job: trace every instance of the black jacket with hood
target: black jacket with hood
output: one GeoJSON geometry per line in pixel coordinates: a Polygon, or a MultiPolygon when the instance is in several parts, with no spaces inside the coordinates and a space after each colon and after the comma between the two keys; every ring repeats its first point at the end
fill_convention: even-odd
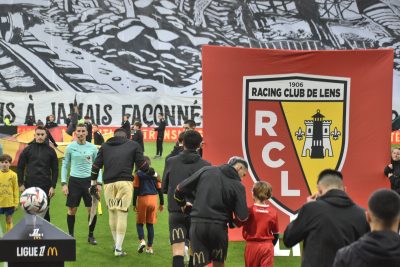
{"type": "Polygon", "coordinates": [[[96,180],[99,171],[104,165],[103,182],[105,184],[121,181],[133,181],[133,177],[132,174],[135,163],[137,168],[147,173],[149,166],[144,158],[142,149],[138,143],[123,137],[112,137],[102,144],[92,167],[92,180],[96,180]]]}
{"type": "Polygon", "coordinates": [[[190,214],[192,223],[215,223],[226,224],[232,220],[232,212],[240,222],[248,219],[248,210],[246,202],[246,196],[245,189],[237,172],[232,166],[225,164],[220,166],[204,167],[182,182],[177,186],[174,197],[178,205],[182,205],[186,202],[186,198],[194,198],[193,207],[190,214]]]}
{"type": "Polygon", "coordinates": [[[210,163],[202,159],[198,153],[194,150],[184,150],[176,156],[171,157],[166,160],[166,165],[165,165],[162,183],[162,190],[164,194],[168,194],[168,212],[181,212],[180,207],[176,203],[174,199],[174,193],[177,185],[185,179],[189,177],[204,166],[209,166],[210,163]]]}
{"type": "Polygon", "coordinates": [[[392,166],[390,167],[389,165],[385,167],[384,171],[385,177],[386,175],[389,179],[391,184],[391,189],[395,191],[400,194],[400,161],[396,161],[392,160],[391,162],[392,166]],[[393,174],[390,176],[389,178],[389,174],[393,174]]]}
{"type": "Polygon", "coordinates": [[[57,155],[54,149],[50,147],[47,140],[43,143],[39,143],[32,141],[22,152],[19,158],[17,170],[18,176],[18,181],[19,185],[23,185],[26,187],[38,186],[38,187],[47,189],[51,187],[55,188],[57,184],[58,174],[58,160],[57,155]]]}
{"type": "Polygon", "coordinates": [[[289,248],[304,240],[303,248],[302,267],[332,267],[337,250],[348,245],[357,240],[369,230],[369,226],[367,222],[364,210],[358,206],[349,198],[345,192],[337,189],[331,189],[315,201],[305,204],[300,210],[297,218],[288,225],[284,233],[283,243],[289,248]]]}
{"type": "Polygon", "coordinates": [[[334,267],[396,267],[400,266],[400,236],[396,233],[392,231],[375,231],[366,234],[357,241],[346,247],[339,250],[335,258],[334,267]]]}

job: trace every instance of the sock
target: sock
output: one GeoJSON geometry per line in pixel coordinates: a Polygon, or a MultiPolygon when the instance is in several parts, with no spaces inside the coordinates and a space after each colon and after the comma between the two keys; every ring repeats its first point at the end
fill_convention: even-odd
{"type": "MultiPolygon", "coordinates": [[[[93,218],[91,225],[89,227],[89,237],[93,237],[93,233],[96,225],[97,220],[97,216],[96,214],[93,218]]],[[[90,218],[90,215],[89,216],[90,218]]],[[[88,219],[89,221],[89,218],[88,219]]]]}
{"type": "Polygon", "coordinates": [[[6,232],[9,232],[13,227],[13,223],[6,223],[6,232]]]}
{"type": "Polygon", "coordinates": [[[49,222],[50,222],[50,218],[49,207],[48,207],[45,215],[44,218],[46,220],[49,222]]]}
{"type": "Polygon", "coordinates": [[[109,210],[109,224],[111,232],[113,237],[114,243],[116,243],[116,235],[117,219],[117,212],[114,210],[109,210]]]}
{"type": "Polygon", "coordinates": [[[148,246],[151,247],[153,243],[154,237],[154,228],[153,224],[146,224],[147,231],[148,235],[148,246]]]}
{"type": "Polygon", "coordinates": [[[102,209],[101,201],[99,201],[98,204],[97,208],[97,212],[100,216],[101,215],[103,214],[102,209]]]}
{"type": "Polygon", "coordinates": [[[138,236],[139,241],[143,240],[144,238],[144,233],[143,224],[136,224],[136,225],[138,236]]]}
{"type": "Polygon", "coordinates": [[[173,256],[173,267],[184,267],[184,257],[182,256],[173,256]]]}
{"type": "Polygon", "coordinates": [[[126,231],[127,221],[127,217],[128,213],[127,212],[121,211],[118,210],[117,212],[116,210],[117,218],[116,237],[116,240],[115,245],[116,249],[122,250],[122,246],[124,239],[126,231]]]}
{"type": "Polygon", "coordinates": [[[190,256],[189,260],[188,267],[194,267],[193,262],[193,256],[190,256]]]}
{"type": "Polygon", "coordinates": [[[67,222],[69,234],[72,236],[74,236],[74,229],[75,219],[75,215],[71,215],[67,214],[67,222]]]}

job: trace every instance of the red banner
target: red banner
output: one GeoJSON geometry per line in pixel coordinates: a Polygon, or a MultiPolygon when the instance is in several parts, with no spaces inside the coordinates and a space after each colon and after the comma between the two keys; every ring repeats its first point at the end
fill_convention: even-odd
{"type": "MultiPolygon", "coordinates": [[[[365,207],[370,193],[378,188],[389,186],[388,180],[383,176],[383,168],[390,159],[390,143],[388,139],[391,127],[392,79],[393,50],[335,51],[292,51],[204,46],[203,51],[203,122],[205,134],[204,139],[207,144],[203,156],[214,164],[224,163],[233,155],[245,156],[249,163],[249,174],[242,182],[250,189],[254,181],[261,180],[267,181],[273,185],[273,197],[271,201],[280,211],[280,228],[282,233],[290,219],[306,201],[306,197],[317,191],[316,182],[319,172],[327,168],[342,171],[347,192],[354,201],[365,207]]],[[[251,194],[247,193],[248,203],[252,203],[251,194]]],[[[235,240],[240,235],[231,235],[235,240]]]]}

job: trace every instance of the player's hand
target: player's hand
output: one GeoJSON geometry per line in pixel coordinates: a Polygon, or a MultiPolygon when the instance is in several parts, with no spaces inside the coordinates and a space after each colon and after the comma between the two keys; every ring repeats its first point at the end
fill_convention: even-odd
{"type": "Polygon", "coordinates": [[[68,184],[67,186],[66,184],[62,186],[62,191],[66,197],[69,193],[68,186],[68,184]]]}
{"type": "Polygon", "coordinates": [[[133,206],[133,211],[136,212],[137,212],[137,210],[136,206],[133,206]]]}
{"type": "Polygon", "coordinates": [[[317,197],[318,197],[318,193],[316,193],[312,195],[307,197],[307,203],[311,202],[316,201],[317,197]]]}
{"type": "Polygon", "coordinates": [[[25,186],[23,185],[22,184],[19,188],[20,193],[23,193],[21,192],[25,191],[25,186]]]}
{"type": "Polygon", "coordinates": [[[192,209],[192,203],[188,202],[186,202],[185,206],[182,207],[182,212],[185,214],[190,214],[190,213],[192,209]]]}
{"type": "Polygon", "coordinates": [[[393,165],[391,164],[390,164],[387,166],[391,169],[393,169],[393,165]]]}
{"type": "Polygon", "coordinates": [[[163,205],[160,205],[159,207],[159,211],[162,212],[164,208],[163,205]]]}
{"type": "Polygon", "coordinates": [[[55,195],[55,191],[53,187],[50,187],[48,194],[49,198],[51,198],[55,195]]]}

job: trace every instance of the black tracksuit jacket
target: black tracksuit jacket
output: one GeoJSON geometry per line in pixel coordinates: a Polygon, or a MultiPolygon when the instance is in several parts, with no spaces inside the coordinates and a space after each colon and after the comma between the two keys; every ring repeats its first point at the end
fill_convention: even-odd
{"type": "Polygon", "coordinates": [[[209,166],[210,163],[202,159],[198,153],[194,150],[184,150],[176,156],[171,157],[167,160],[165,165],[162,183],[162,190],[164,194],[168,194],[168,212],[181,212],[180,207],[176,203],[174,199],[174,195],[175,191],[177,185],[185,179],[189,177],[204,166],[209,166]]]}
{"type": "Polygon", "coordinates": [[[132,174],[135,163],[137,168],[138,169],[147,172],[149,168],[148,164],[144,159],[142,150],[137,142],[135,142],[126,138],[118,137],[112,137],[105,142],[100,148],[92,167],[92,180],[96,180],[100,169],[104,166],[103,179],[103,183],[106,184],[121,181],[133,181],[133,177],[132,174]]]}
{"type": "Polygon", "coordinates": [[[48,188],[52,187],[55,188],[57,184],[58,174],[58,160],[57,155],[54,149],[49,146],[48,141],[41,143],[37,143],[33,141],[23,150],[19,158],[17,170],[18,176],[18,181],[19,185],[24,184],[25,187],[37,186],[41,188],[48,188]]]}
{"type": "Polygon", "coordinates": [[[388,177],[390,173],[393,174],[389,179],[390,181],[392,191],[393,190],[400,194],[400,161],[395,161],[391,160],[392,168],[389,167],[389,165],[385,167],[384,172],[385,176],[387,176],[388,177]]]}
{"type": "Polygon", "coordinates": [[[232,166],[225,164],[224,165],[212,167],[204,167],[182,182],[177,187],[175,193],[175,199],[179,205],[183,205],[186,197],[193,197],[194,201],[191,213],[191,222],[198,223],[217,223],[226,224],[232,220],[232,212],[240,222],[248,219],[248,210],[246,202],[246,196],[245,189],[237,172],[232,166]]]}
{"type": "Polygon", "coordinates": [[[335,261],[333,266],[336,267],[396,267],[400,266],[400,237],[397,233],[390,231],[377,231],[375,232],[371,232],[366,234],[357,241],[346,247],[340,249],[336,255],[335,261]]]}
{"type": "Polygon", "coordinates": [[[364,210],[358,206],[349,198],[345,192],[337,189],[332,189],[315,201],[305,204],[300,210],[297,218],[288,225],[284,233],[283,241],[287,247],[291,247],[304,240],[303,247],[302,267],[332,267],[337,250],[348,245],[357,240],[369,230],[369,226],[367,222],[364,210]]]}

